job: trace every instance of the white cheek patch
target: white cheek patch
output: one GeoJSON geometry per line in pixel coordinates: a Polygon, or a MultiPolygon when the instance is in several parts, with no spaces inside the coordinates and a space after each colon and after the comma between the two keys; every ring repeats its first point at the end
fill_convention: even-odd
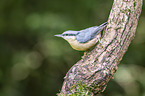
{"type": "Polygon", "coordinates": [[[65,36],[61,37],[64,38],[66,40],[75,40],[77,38],[74,36],[65,36]]]}

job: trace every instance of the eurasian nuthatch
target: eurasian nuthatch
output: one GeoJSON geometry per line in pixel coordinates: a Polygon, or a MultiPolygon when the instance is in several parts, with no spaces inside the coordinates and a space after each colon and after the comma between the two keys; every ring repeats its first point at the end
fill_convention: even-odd
{"type": "Polygon", "coordinates": [[[96,26],[88,28],[83,30],[78,31],[74,31],[68,30],[70,31],[65,31],[64,33],[57,35],[54,36],[61,37],[67,41],[68,41],[68,42],[72,47],[74,49],[80,51],[84,51],[88,49],[97,43],[99,39],[100,44],[101,43],[100,39],[101,37],[101,33],[100,33],[103,29],[108,23],[109,22],[106,22],[100,25],[101,26],[96,26]]]}

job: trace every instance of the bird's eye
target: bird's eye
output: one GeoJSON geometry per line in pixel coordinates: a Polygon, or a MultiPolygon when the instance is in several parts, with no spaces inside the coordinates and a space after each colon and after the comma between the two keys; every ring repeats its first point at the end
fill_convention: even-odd
{"type": "Polygon", "coordinates": [[[68,34],[63,34],[63,36],[68,36],[68,34]]]}

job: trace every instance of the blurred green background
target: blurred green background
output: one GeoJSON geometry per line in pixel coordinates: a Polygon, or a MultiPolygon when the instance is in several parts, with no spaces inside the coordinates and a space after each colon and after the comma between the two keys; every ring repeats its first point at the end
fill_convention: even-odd
{"type": "MultiPolygon", "coordinates": [[[[113,0],[55,0],[0,0],[0,96],[54,96],[59,93],[63,82],[63,78],[70,67],[80,59],[84,52],[74,51],[67,42],[60,38],[54,37],[55,34],[61,33],[67,30],[79,30],[106,22],[108,18],[110,10],[112,6],[113,0]]],[[[109,83],[105,91],[99,96],[145,96],[145,11],[143,8],[140,18],[135,38],[130,46],[121,63],[113,79],[109,83]]],[[[145,9],[145,3],[143,7],[145,9]]]]}

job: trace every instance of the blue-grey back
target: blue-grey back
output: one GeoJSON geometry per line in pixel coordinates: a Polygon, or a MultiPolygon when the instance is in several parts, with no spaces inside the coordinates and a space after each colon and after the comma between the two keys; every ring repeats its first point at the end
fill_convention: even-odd
{"type": "Polygon", "coordinates": [[[96,27],[91,27],[80,31],[80,32],[76,37],[77,41],[79,41],[81,43],[85,43],[91,40],[96,37],[97,34],[101,32],[100,31],[103,29],[101,28],[100,30],[99,26],[94,26],[96,27]]]}
{"type": "Polygon", "coordinates": [[[104,27],[109,23],[107,22],[104,23],[99,26],[96,26],[85,29],[80,31],[76,36],[76,40],[81,43],[85,43],[91,40],[96,37],[96,35],[100,33],[104,27]]]}

